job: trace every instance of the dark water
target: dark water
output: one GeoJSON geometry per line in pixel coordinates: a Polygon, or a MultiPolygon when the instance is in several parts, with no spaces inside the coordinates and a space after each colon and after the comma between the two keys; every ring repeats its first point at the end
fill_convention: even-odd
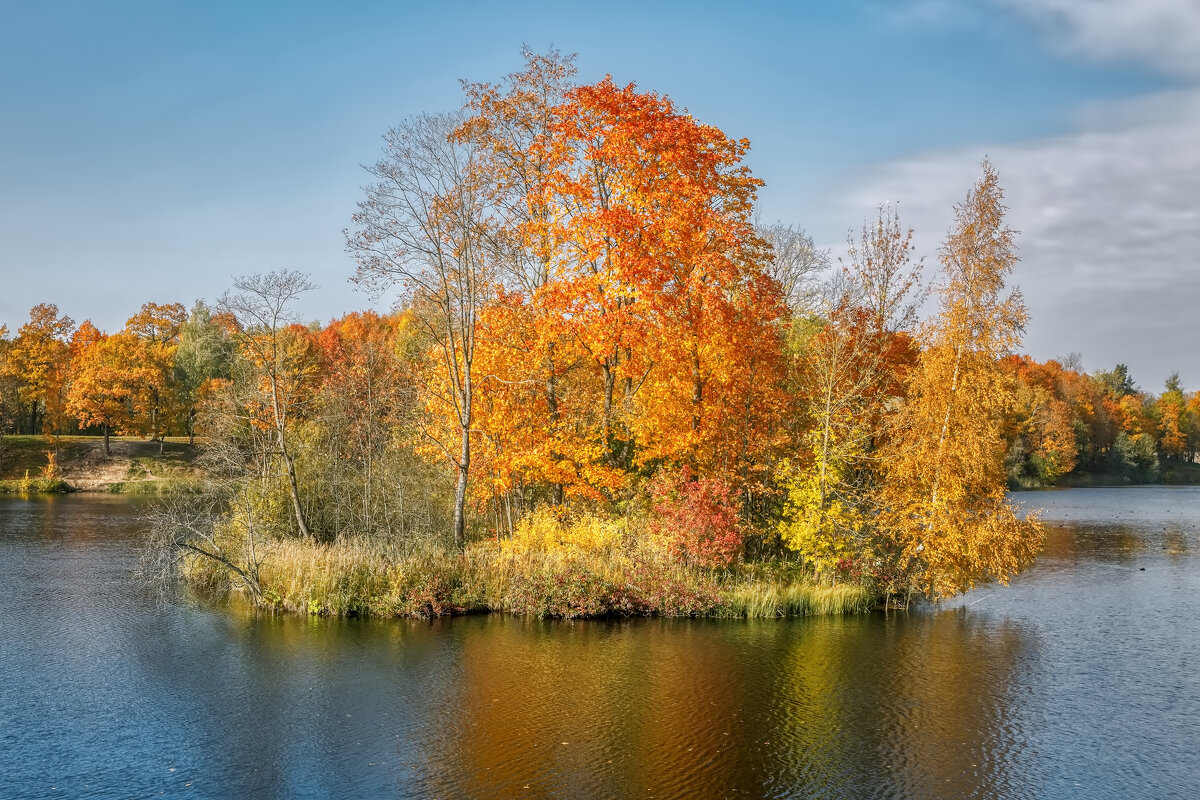
{"type": "Polygon", "coordinates": [[[1200,798],[1200,493],[1194,487],[1024,493],[1019,499],[1044,507],[1052,529],[1040,564],[1006,589],[985,588],[949,605],[899,615],[791,621],[634,621],[558,623],[482,617],[428,623],[252,618],[219,610],[157,605],[130,584],[138,537],[135,504],[117,499],[0,500],[0,798],[82,797],[312,798],[703,797],[887,798],[1200,798]]]}

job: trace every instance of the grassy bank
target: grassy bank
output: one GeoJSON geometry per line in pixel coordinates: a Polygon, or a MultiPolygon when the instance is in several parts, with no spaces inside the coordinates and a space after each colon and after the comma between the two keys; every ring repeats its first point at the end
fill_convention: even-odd
{"type": "Polygon", "coordinates": [[[55,478],[44,478],[24,477],[20,479],[0,479],[0,494],[15,494],[19,495],[42,494],[59,494],[71,491],[71,487],[63,481],[55,478]]]}
{"type": "MultiPolygon", "coordinates": [[[[678,564],[648,546],[593,552],[574,550],[545,551],[511,547],[509,542],[477,542],[462,553],[430,552],[403,556],[369,543],[321,544],[288,539],[262,544],[258,577],[263,605],[277,611],[318,615],[388,617],[426,617],[487,612],[500,612],[561,619],[619,616],[783,617],[868,612],[876,598],[865,587],[854,585],[820,585],[795,565],[739,565],[715,571],[678,564]]],[[[207,559],[191,559],[184,573],[192,585],[216,590],[230,585],[222,565],[207,559]]]]}
{"type": "Polygon", "coordinates": [[[195,449],[184,438],[168,439],[164,444],[133,437],[111,437],[109,454],[105,455],[102,436],[59,436],[50,440],[42,436],[9,436],[0,437],[0,493],[21,494],[39,494],[84,491],[124,494],[159,495],[194,490],[204,478],[194,466],[195,449]]]}

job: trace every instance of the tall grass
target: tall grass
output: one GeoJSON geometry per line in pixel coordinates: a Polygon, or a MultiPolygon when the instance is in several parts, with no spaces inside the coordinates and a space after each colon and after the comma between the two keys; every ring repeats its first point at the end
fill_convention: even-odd
{"type": "Polygon", "coordinates": [[[472,590],[479,583],[463,556],[455,558],[436,552],[399,556],[373,544],[353,541],[329,544],[292,540],[271,542],[263,547],[259,581],[264,600],[278,609],[299,613],[345,616],[409,616],[426,617],[486,610],[481,597],[472,590]]]}
{"type": "Polygon", "coordinates": [[[20,495],[41,494],[57,494],[69,492],[70,488],[64,481],[58,478],[36,477],[27,476],[18,480],[0,480],[0,494],[16,494],[20,495]]]}
{"type": "Polygon", "coordinates": [[[184,477],[171,477],[154,477],[147,479],[130,480],[108,484],[104,489],[107,493],[139,496],[163,496],[182,493],[193,493],[201,491],[205,485],[203,479],[184,477]]]}
{"type": "MultiPolygon", "coordinates": [[[[617,544],[607,536],[602,547],[520,547],[508,542],[479,542],[460,554],[435,549],[410,554],[368,541],[348,541],[326,544],[293,539],[267,541],[260,546],[259,587],[264,605],[283,612],[336,616],[427,617],[491,611],[554,618],[636,616],[784,617],[865,612],[875,601],[868,589],[855,585],[820,586],[800,570],[765,569],[754,566],[717,571],[690,567],[674,562],[663,549],[641,542],[617,544]]],[[[186,574],[195,586],[212,588],[222,585],[219,565],[193,562],[186,574]]]]}
{"type": "Polygon", "coordinates": [[[808,616],[863,613],[872,609],[876,603],[874,595],[867,587],[852,584],[826,585],[799,582],[782,584],[758,580],[726,586],[722,594],[722,613],[727,616],[753,618],[808,616]]]}

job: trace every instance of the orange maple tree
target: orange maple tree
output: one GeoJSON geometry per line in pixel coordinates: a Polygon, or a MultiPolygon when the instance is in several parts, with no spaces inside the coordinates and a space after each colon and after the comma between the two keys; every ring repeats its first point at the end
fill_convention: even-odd
{"type": "Polygon", "coordinates": [[[144,429],[152,439],[160,442],[160,451],[165,438],[167,417],[181,412],[179,393],[175,382],[174,362],[182,326],[187,320],[187,311],[181,303],[163,304],[148,302],[126,322],[125,333],[135,337],[141,351],[139,375],[142,381],[142,390],[135,395],[137,410],[145,419],[144,429]]]}
{"type": "Polygon", "coordinates": [[[73,361],[72,380],[67,394],[66,411],[77,419],[81,426],[100,425],[103,430],[105,456],[111,456],[110,435],[113,431],[122,435],[140,432],[138,407],[144,404],[145,388],[155,380],[154,367],[146,363],[144,345],[134,334],[122,332],[109,336],[100,333],[89,321],[85,321],[72,340],[73,361]]]}
{"type": "Polygon", "coordinates": [[[778,285],[761,271],[767,253],[750,220],[758,181],[740,161],[749,146],[677,110],[668,98],[606,80],[568,91],[546,134],[533,144],[537,157],[550,165],[543,182],[531,190],[530,206],[549,210],[531,218],[529,239],[547,247],[548,279],[531,299],[552,340],[566,342],[588,367],[578,370],[575,381],[592,383],[596,406],[583,416],[594,421],[584,457],[567,460],[587,463],[596,488],[621,487],[629,470],[650,460],[689,463],[700,469],[722,468],[737,475],[738,453],[747,453],[744,406],[770,407],[755,400],[752,392],[774,386],[782,305],[778,285]]]}

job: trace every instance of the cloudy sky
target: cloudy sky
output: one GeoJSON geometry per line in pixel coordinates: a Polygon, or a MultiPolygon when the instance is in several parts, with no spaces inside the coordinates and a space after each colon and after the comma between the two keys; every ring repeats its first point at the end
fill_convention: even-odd
{"type": "Polygon", "coordinates": [[[1016,276],[1032,314],[1024,349],[1042,359],[1078,352],[1089,371],[1125,362],[1140,385],[1156,392],[1170,371],[1180,372],[1189,390],[1200,384],[1200,0],[868,0],[724,3],[403,2],[81,2],[0,0],[0,320],[14,330],[36,302],[55,302],[70,316],[114,331],[143,303],[214,299],[239,275],[286,267],[307,271],[321,287],[301,308],[305,318],[324,320],[371,303],[347,282],[354,269],[342,237],[387,127],[415,113],[460,106],[459,79],[493,80],[520,67],[520,45],[577,52],[581,81],[612,77],[667,94],[699,119],[752,141],[751,167],[767,184],[761,195],[762,217],[797,223],[835,253],[879,202],[896,202],[930,264],[985,154],[998,169],[1023,257],[1016,276]]]}

